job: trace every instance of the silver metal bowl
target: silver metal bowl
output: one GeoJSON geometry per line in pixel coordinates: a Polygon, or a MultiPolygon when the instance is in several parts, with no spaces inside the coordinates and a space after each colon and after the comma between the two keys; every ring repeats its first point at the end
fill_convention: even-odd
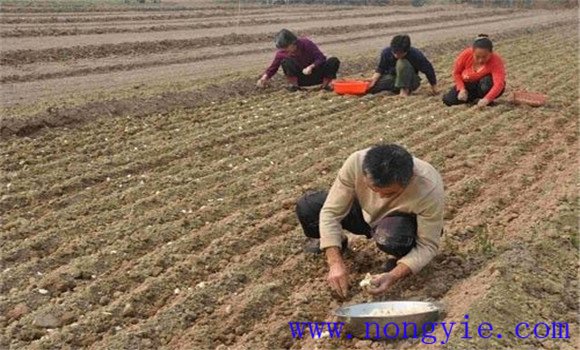
{"type": "Polygon", "coordinates": [[[334,313],[339,322],[344,322],[343,332],[349,337],[353,336],[362,339],[385,340],[417,337],[425,331],[431,331],[433,325],[428,323],[437,321],[441,314],[441,308],[434,303],[429,302],[407,301],[389,301],[387,302],[379,302],[358,304],[339,308],[334,313]]]}

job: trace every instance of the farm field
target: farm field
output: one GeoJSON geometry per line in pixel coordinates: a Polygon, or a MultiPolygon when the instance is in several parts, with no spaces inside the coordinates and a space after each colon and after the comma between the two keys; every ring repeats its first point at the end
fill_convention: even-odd
{"type": "MultiPolygon", "coordinates": [[[[355,282],[347,300],[335,300],[326,284],[326,261],[302,253],[303,236],[294,214],[294,201],[308,189],[328,189],[345,158],[352,152],[381,141],[399,142],[420,158],[431,162],[444,177],[447,198],[445,236],[440,254],[426,269],[396,286],[382,300],[437,300],[446,307],[445,320],[460,322],[467,313],[473,322],[488,321],[506,332],[503,339],[461,339],[459,334],[440,347],[448,349],[575,349],[578,342],[578,197],[577,193],[578,99],[578,19],[576,10],[516,10],[454,6],[321,7],[309,6],[269,7],[255,5],[244,8],[238,26],[235,6],[183,2],[159,7],[108,6],[72,13],[40,3],[25,10],[14,3],[2,4],[0,67],[2,95],[0,142],[0,348],[21,349],[85,348],[98,349],[416,349],[427,347],[416,340],[386,343],[357,340],[292,340],[288,321],[326,321],[337,307],[369,300],[355,282]],[[286,93],[279,79],[273,88],[257,92],[252,85],[272,56],[271,34],[286,24],[317,40],[325,52],[343,59],[342,76],[371,76],[378,51],[396,33],[405,30],[434,63],[442,91],[451,87],[450,69],[456,54],[480,31],[491,34],[508,67],[508,90],[493,109],[445,108],[438,97],[428,97],[425,86],[407,100],[391,96],[341,97],[324,91],[286,93]],[[569,322],[571,339],[521,340],[506,330],[520,322],[569,322]],[[508,93],[517,87],[547,93],[550,102],[539,109],[509,104],[508,93]]],[[[373,244],[353,236],[347,261],[356,282],[385,263],[373,244]]]]}
{"type": "Polygon", "coordinates": [[[500,8],[437,5],[415,8],[410,6],[360,7],[301,6],[279,7],[252,6],[238,10],[234,5],[220,5],[212,9],[206,4],[184,6],[179,4],[146,11],[29,12],[10,11],[2,14],[0,29],[0,85],[2,89],[2,111],[9,115],[28,115],[48,109],[106,99],[132,98],[136,95],[155,96],[170,89],[188,90],[227,74],[250,72],[254,74],[265,66],[272,56],[272,35],[281,28],[288,27],[310,37],[321,45],[328,54],[346,57],[358,53],[376,55],[387,39],[403,28],[412,35],[417,46],[471,37],[477,32],[494,33],[531,26],[552,24],[577,19],[576,10],[520,10],[500,8]]]}

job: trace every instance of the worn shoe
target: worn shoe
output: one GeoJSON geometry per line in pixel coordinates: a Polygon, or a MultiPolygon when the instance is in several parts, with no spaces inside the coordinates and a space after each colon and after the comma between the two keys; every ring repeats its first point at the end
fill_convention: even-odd
{"type": "Polygon", "coordinates": [[[388,258],[384,266],[383,267],[383,272],[389,272],[394,269],[397,265],[397,260],[398,259],[390,257],[392,258],[388,258]]]}
{"type": "Polygon", "coordinates": [[[288,85],[286,88],[289,92],[294,92],[303,90],[302,89],[302,88],[296,85],[288,85]]]}
{"type": "MultiPolygon", "coordinates": [[[[307,240],[305,244],[304,251],[305,253],[316,254],[320,254],[323,252],[320,248],[320,239],[311,238],[307,238],[307,240]]],[[[343,237],[341,247],[341,253],[345,253],[348,248],[348,239],[347,237],[343,237]]]]}

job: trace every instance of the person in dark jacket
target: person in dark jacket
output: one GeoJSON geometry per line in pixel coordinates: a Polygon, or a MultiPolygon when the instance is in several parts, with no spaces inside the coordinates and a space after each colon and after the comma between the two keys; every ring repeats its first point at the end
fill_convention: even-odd
{"type": "Polygon", "coordinates": [[[269,81],[276,73],[281,65],[289,84],[287,88],[290,91],[298,91],[304,86],[310,86],[322,84],[322,88],[328,91],[332,90],[331,83],[335,78],[341,62],[335,57],[327,58],[313,42],[305,37],[299,38],[293,33],[287,29],[283,29],[275,36],[275,43],[278,50],[276,53],[273,61],[262,76],[257,83],[258,87],[263,87],[268,85],[269,81]]]}
{"type": "Polygon", "coordinates": [[[431,63],[421,51],[411,46],[411,41],[409,35],[398,35],[392,38],[391,45],[381,51],[379,63],[373,76],[372,76],[368,90],[369,93],[377,93],[383,91],[389,91],[400,95],[406,97],[419,88],[421,81],[418,72],[425,74],[431,86],[431,93],[434,95],[438,94],[436,74],[431,63]]]}

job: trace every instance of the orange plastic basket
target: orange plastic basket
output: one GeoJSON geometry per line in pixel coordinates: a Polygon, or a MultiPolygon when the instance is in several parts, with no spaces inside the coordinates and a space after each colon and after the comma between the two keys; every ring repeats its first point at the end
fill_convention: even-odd
{"type": "Polygon", "coordinates": [[[534,107],[538,107],[544,105],[547,100],[547,96],[543,94],[525,91],[514,91],[512,95],[512,102],[515,104],[524,104],[529,105],[534,107]]]}
{"type": "Polygon", "coordinates": [[[366,93],[369,85],[369,81],[345,80],[338,80],[333,83],[334,92],[341,95],[345,94],[352,95],[362,95],[366,93]]]}

